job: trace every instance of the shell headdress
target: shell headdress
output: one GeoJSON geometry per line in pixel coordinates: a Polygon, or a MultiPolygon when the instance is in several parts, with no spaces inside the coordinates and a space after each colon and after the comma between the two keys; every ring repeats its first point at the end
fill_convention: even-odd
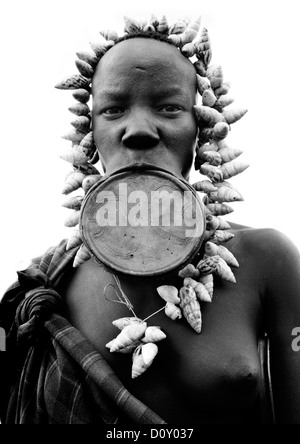
{"type": "MultiPolygon", "coordinates": [[[[232,125],[244,116],[247,110],[240,108],[226,109],[234,101],[228,95],[230,84],[224,81],[222,66],[211,64],[212,55],[211,44],[207,29],[201,26],[200,17],[193,21],[182,19],[170,26],[165,16],[159,21],[155,16],[151,16],[150,20],[141,22],[125,17],[124,36],[143,32],[163,35],[172,44],[176,46],[186,58],[190,59],[196,71],[198,91],[202,99],[202,104],[194,106],[199,129],[195,160],[195,167],[205,178],[192,185],[197,192],[204,194],[203,201],[206,213],[205,248],[205,255],[196,266],[189,264],[179,271],[179,276],[184,280],[180,290],[170,285],[161,286],[157,289],[158,293],[165,302],[164,313],[172,319],[179,319],[183,316],[197,333],[201,332],[202,324],[200,303],[211,302],[213,295],[213,281],[215,275],[234,284],[235,278],[230,267],[238,267],[238,262],[232,254],[223,244],[230,240],[234,235],[228,231],[230,225],[220,217],[234,211],[228,203],[244,200],[241,195],[228,180],[248,168],[248,164],[238,159],[243,151],[230,147],[225,140],[232,125]]],[[[113,30],[102,30],[98,41],[90,43],[91,50],[78,52],[75,64],[79,72],[62,80],[55,88],[65,90],[71,90],[75,103],[68,108],[73,115],[72,128],[63,137],[71,142],[71,147],[60,156],[73,166],[73,170],[67,175],[62,193],[67,195],[81,188],[86,193],[102,176],[94,165],[100,160],[93,138],[91,119],[91,109],[88,104],[90,98],[92,80],[97,64],[107,51],[119,42],[120,36],[113,30]]],[[[159,328],[150,335],[145,323],[135,316],[123,327],[125,332],[106,346],[112,351],[116,351],[116,341],[121,344],[117,350],[127,352],[135,350],[133,357],[133,377],[138,376],[150,366],[157,352],[157,347],[147,345],[165,338],[159,328]]],[[[90,259],[91,255],[81,238],[78,225],[81,205],[83,200],[82,195],[70,197],[62,204],[73,211],[64,223],[67,226],[76,228],[67,245],[67,249],[78,247],[73,266],[75,267],[90,259]]]]}

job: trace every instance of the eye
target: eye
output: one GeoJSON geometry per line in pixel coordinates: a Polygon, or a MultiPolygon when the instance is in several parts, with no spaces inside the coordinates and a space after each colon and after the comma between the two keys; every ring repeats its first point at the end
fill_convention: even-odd
{"type": "Polygon", "coordinates": [[[162,112],[170,113],[174,113],[178,112],[182,110],[182,107],[178,105],[174,105],[170,104],[171,105],[165,105],[160,107],[159,110],[162,112]]]}
{"type": "Polygon", "coordinates": [[[110,107],[112,108],[108,108],[103,111],[103,114],[111,116],[113,116],[121,114],[125,112],[125,109],[120,107],[110,107]]]}

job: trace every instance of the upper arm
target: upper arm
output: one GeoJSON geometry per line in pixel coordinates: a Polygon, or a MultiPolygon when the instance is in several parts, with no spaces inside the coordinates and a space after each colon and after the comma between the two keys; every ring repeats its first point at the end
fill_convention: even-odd
{"type": "Polygon", "coordinates": [[[284,234],[274,230],[269,230],[266,238],[268,245],[265,256],[263,277],[264,285],[263,305],[266,331],[270,339],[270,351],[271,375],[273,390],[276,420],[279,423],[295,423],[300,424],[300,351],[291,346],[295,336],[295,328],[300,327],[300,257],[298,249],[284,234]]]}

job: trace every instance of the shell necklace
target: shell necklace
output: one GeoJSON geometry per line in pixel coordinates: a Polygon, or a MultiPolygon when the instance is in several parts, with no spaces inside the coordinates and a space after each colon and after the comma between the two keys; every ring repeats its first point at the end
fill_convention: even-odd
{"type": "MultiPolygon", "coordinates": [[[[248,110],[241,108],[227,109],[234,100],[227,95],[231,85],[224,81],[222,66],[210,64],[212,57],[210,39],[206,28],[200,28],[201,22],[200,17],[193,21],[180,20],[170,27],[164,15],[159,21],[155,16],[151,16],[150,22],[140,23],[133,19],[125,18],[125,34],[151,31],[166,36],[193,65],[196,71],[198,93],[201,97],[203,104],[194,107],[199,129],[194,168],[207,178],[192,185],[200,193],[204,193],[203,201],[206,213],[206,226],[204,238],[205,254],[196,266],[189,264],[179,271],[179,275],[183,280],[183,285],[179,290],[171,285],[164,285],[157,288],[157,292],[165,302],[164,309],[166,315],[173,319],[185,318],[196,333],[201,333],[202,323],[200,303],[211,302],[213,295],[213,275],[235,284],[235,278],[230,267],[238,267],[238,262],[230,251],[221,244],[230,240],[234,235],[228,231],[230,225],[220,217],[234,211],[227,203],[243,200],[242,196],[228,180],[247,169],[249,164],[237,159],[243,152],[239,149],[230,147],[225,140],[232,125],[243,117],[248,110]]],[[[66,178],[62,193],[69,194],[81,187],[85,193],[103,177],[94,165],[100,159],[94,141],[91,120],[92,111],[87,104],[90,98],[92,80],[97,64],[107,51],[120,41],[115,31],[100,31],[102,41],[90,44],[92,52],[83,51],[76,53],[78,57],[76,63],[79,73],[63,79],[55,88],[65,90],[75,90],[72,95],[77,102],[68,109],[78,117],[72,122],[73,130],[62,137],[72,142],[72,148],[63,153],[60,157],[73,165],[73,169],[66,178]]],[[[132,306],[115,277],[121,295],[118,302],[125,303],[134,316],[112,322],[122,331],[108,346],[110,351],[133,352],[133,377],[138,376],[150,366],[157,353],[157,342],[166,337],[159,327],[147,327],[146,320],[139,319],[134,313],[132,306]]],[[[72,210],[72,214],[64,221],[67,227],[75,227],[75,231],[69,240],[66,249],[77,248],[73,266],[77,267],[91,258],[92,254],[84,243],[79,228],[80,211],[84,196],[71,196],[61,205],[72,210]]]]}
{"type": "Polygon", "coordinates": [[[123,317],[115,320],[111,323],[121,331],[115,338],[105,345],[112,352],[129,353],[133,352],[132,359],[132,364],[131,375],[133,379],[139,376],[149,368],[158,352],[158,347],[156,343],[166,338],[166,335],[159,326],[148,326],[146,321],[164,309],[166,315],[174,320],[182,317],[180,308],[175,305],[180,304],[181,300],[178,296],[178,290],[174,287],[165,285],[157,288],[158,293],[166,303],[165,305],[142,320],[136,315],[132,304],[122,289],[119,278],[115,275],[113,276],[119,291],[119,294],[112,283],[107,284],[104,289],[104,295],[106,299],[111,302],[125,304],[134,316],[128,317],[123,317]],[[107,296],[107,290],[111,285],[114,289],[118,299],[112,299],[107,296]]]}

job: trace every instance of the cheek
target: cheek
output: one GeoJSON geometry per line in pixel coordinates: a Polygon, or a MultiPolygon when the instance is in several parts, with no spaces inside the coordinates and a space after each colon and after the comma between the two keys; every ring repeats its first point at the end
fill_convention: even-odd
{"type": "Polygon", "coordinates": [[[112,143],[110,143],[108,135],[104,128],[103,129],[93,123],[93,136],[96,147],[99,154],[99,156],[104,172],[106,171],[108,159],[109,159],[109,151],[108,147],[112,145],[112,143]]]}
{"type": "Polygon", "coordinates": [[[177,125],[174,135],[176,134],[177,142],[181,148],[180,152],[184,155],[188,155],[188,153],[193,153],[196,143],[198,132],[198,127],[195,120],[193,116],[183,121],[181,125],[177,125]]]}
{"type": "Polygon", "coordinates": [[[96,120],[98,119],[93,119],[93,135],[95,144],[98,151],[101,157],[105,160],[111,154],[113,147],[117,146],[117,140],[118,134],[117,130],[111,131],[110,127],[104,123],[96,120]]]}
{"type": "Polygon", "coordinates": [[[197,140],[198,132],[198,127],[194,118],[192,118],[184,124],[184,128],[181,128],[181,132],[178,135],[178,145],[180,148],[179,154],[180,160],[182,167],[182,172],[183,176],[188,176],[193,163],[197,140]]]}
{"type": "Polygon", "coordinates": [[[94,140],[96,144],[97,148],[98,148],[107,141],[110,137],[110,133],[109,129],[100,119],[94,118],[92,120],[93,133],[94,135],[94,140]]]}

